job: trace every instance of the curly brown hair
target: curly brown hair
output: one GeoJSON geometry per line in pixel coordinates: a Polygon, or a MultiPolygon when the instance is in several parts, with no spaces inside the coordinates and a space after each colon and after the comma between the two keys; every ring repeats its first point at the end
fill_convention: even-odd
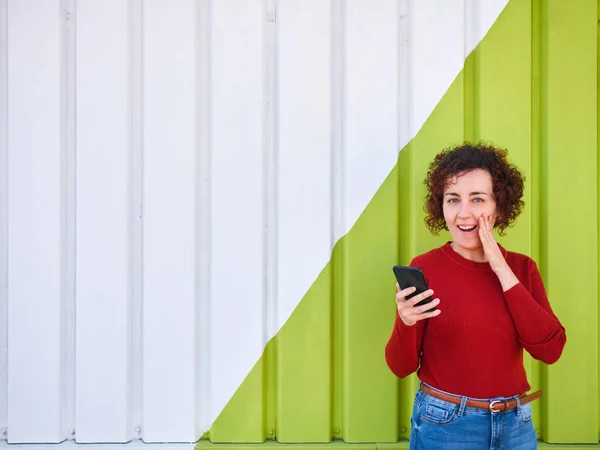
{"type": "Polygon", "coordinates": [[[433,234],[437,234],[443,229],[448,229],[445,222],[443,210],[443,192],[453,177],[472,170],[481,169],[485,170],[491,175],[493,186],[493,195],[496,202],[497,215],[496,226],[502,236],[507,228],[513,226],[524,205],[522,199],[525,179],[517,167],[509,163],[507,159],[508,151],[488,144],[464,143],[458,146],[445,149],[437,155],[430,164],[428,173],[424,182],[427,188],[427,194],[425,200],[425,210],[427,214],[425,221],[428,228],[433,234]]]}

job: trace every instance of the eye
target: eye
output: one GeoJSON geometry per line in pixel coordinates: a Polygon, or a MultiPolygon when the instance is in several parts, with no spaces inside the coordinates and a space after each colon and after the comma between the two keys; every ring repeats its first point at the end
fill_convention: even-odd
{"type": "Polygon", "coordinates": [[[447,201],[447,203],[451,204],[456,203],[458,203],[458,199],[454,198],[449,198],[447,201]]]}
{"type": "Polygon", "coordinates": [[[484,202],[485,201],[481,198],[477,197],[473,199],[473,202],[478,203],[484,202]]]}

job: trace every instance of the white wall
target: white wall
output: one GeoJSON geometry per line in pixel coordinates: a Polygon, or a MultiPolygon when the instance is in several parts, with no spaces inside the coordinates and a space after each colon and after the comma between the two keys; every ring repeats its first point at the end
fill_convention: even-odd
{"type": "Polygon", "coordinates": [[[8,442],[124,442],[141,437],[146,442],[194,442],[207,430],[327,262],[335,242],[348,231],[394,165],[399,150],[413,137],[462,67],[464,59],[493,23],[507,1],[495,0],[481,6],[474,0],[345,0],[177,0],[78,0],[44,0],[0,0],[0,430],[8,431],[8,442]]]}

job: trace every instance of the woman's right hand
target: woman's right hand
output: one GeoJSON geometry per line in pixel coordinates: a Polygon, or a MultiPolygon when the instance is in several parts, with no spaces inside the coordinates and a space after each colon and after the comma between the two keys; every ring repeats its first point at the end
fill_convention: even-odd
{"type": "Polygon", "coordinates": [[[405,325],[410,326],[414,325],[417,321],[437,316],[442,312],[438,309],[430,312],[425,312],[437,305],[441,302],[437,298],[430,302],[422,306],[416,307],[414,305],[424,299],[432,296],[434,291],[430,289],[407,300],[406,297],[413,293],[416,289],[415,287],[411,287],[401,290],[397,282],[396,284],[397,290],[396,300],[398,315],[405,325]]]}

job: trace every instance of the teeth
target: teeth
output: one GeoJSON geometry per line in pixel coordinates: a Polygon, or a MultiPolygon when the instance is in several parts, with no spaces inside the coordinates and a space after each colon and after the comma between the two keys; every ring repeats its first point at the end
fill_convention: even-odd
{"type": "Polygon", "coordinates": [[[477,226],[473,225],[471,226],[458,226],[458,228],[464,231],[468,231],[472,230],[477,226]]]}

